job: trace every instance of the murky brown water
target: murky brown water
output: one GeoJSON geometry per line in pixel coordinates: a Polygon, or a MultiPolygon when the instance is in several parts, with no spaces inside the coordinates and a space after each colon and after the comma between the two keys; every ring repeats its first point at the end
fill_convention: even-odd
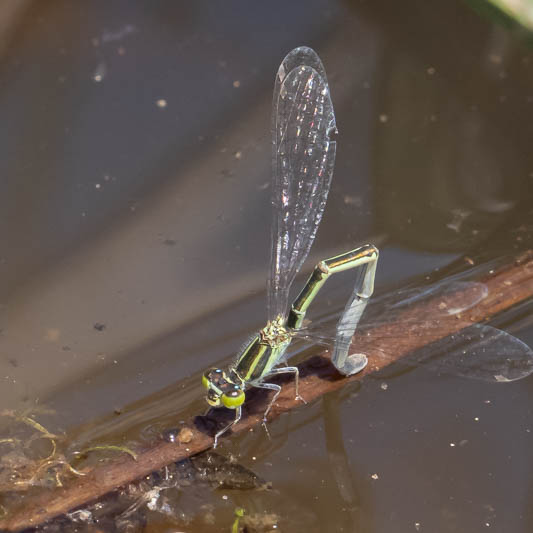
{"type": "MultiPolygon", "coordinates": [[[[285,53],[302,43],[316,48],[326,66],[340,134],[332,192],[306,271],[317,260],[369,240],[382,250],[376,288],[381,292],[406,280],[421,279],[465,254],[487,261],[529,246],[533,181],[533,56],[524,32],[483,17],[462,2],[310,2],[90,2],[5,2],[0,8],[2,60],[0,94],[0,367],[2,408],[33,409],[44,404],[57,414],[41,416],[51,431],[64,430],[78,445],[94,442],[129,443],[148,438],[161,427],[204,410],[197,372],[230,356],[265,319],[264,283],[269,253],[270,108],[274,74],[285,53]]],[[[226,440],[223,448],[274,485],[274,492],[183,494],[182,510],[195,520],[188,524],[154,513],[149,515],[145,531],[229,531],[235,507],[279,517],[278,530],[296,532],[531,532],[533,378],[502,386],[438,376],[419,369],[386,380],[372,379],[287,415],[271,425],[272,441],[259,432],[226,440]],[[201,522],[208,502],[215,525],[201,522]]],[[[529,305],[498,323],[533,346],[529,305]]]]}

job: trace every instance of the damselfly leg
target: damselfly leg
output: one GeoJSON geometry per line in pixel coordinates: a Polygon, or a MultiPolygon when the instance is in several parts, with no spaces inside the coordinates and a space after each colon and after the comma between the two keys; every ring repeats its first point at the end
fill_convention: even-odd
{"type": "Polygon", "coordinates": [[[240,406],[235,409],[235,416],[234,420],[216,433],[214,439],[214,448],[216,448],[218,444],[218,439],[225,433],[233,426],[239,422],[242,416],[242,407],[240,406]]]}
{"type": "MultiPolygon", "coordinates": [[[[283,366],[285,367],[276,368],[272,369],[269,374],[264,378],[267,379],[275,375],[290,373],[294,374],[295,386],[295,399],[304,402],[302,403],[307,403],[303,397],[299,393],[299,371],[297,367],[291,366],[283,366]]],[[[269,405],[269,409],[265,412],[264,419],[268,413],[270,407],[269,405]]]]}

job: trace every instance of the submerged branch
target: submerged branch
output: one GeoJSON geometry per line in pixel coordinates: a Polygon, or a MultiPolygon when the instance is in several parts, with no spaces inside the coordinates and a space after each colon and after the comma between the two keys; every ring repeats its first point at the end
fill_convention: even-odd
{"type": "MultiPolygon", "coordinates": [[[[489,295],[471,308],[460,314],[438,319],[438,326],[431,337],[405,332],[405,319],[429,320],[443,304],[443,297],[438,297],[422,302],[415,302],[393,322],[379,326],[368,335],[354,339],[361,351],[369,356],[370,363],[364,371],[351,377],[341,376],[330,363],[327,354],[311,358],[300,365],[300,393],[309,402],[346,385],[399,360],[423,346],[453,334],[475,323],[486,321],[516,304],[533,296],[533,251],[530,250],[493,273],[479,280],[486,284],[489,295]],[[372,358],[372,352],[379,349],[380,357],[372,358]]],[[[96,500],[116,489],[174,462],[182,460],[204,451],[213,445],[213,435],[216,423],[214,418],[196,417],[173,439],[155,441],[151,446],[139,451],[135,458],[126,455],[111,462],[95,468],[84,476],[70,481],[63,486],[35,496],[28,495],[21,506],[0,519],[0,529],[4,531],[16,531],[39,525],[50,519],[96,500]]],[[[267,396],[257,393],[247,402],[243,420],[232,429],[234,433],[245,431],[261,423],[267,396]]],[[[303,405],[294,398],[294,383],[283,382],[282,391],[270,413],[269,419],[273,419],[285,412],[303,405]]],[[[469,295],[458,292],[450,296],[450,304],[458,305],[469,295]]]]}

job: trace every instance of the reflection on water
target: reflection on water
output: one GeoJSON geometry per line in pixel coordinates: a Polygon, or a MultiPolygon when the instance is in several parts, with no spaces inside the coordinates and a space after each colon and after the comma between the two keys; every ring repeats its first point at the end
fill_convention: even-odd
{"type": "MultiPolygon", "coordinates": [[[[46,404],[57,412],[46,416],[46,428],[55,435],[66,433],[65,450],[93,443],[144,443],[173,422],[204,410],[197,373],[233,354],[243,340],[265,322],[264,282],[269,248],[269,115],[274,71],[287,50],[304,43],[316,49],[326,64],[340,131],[335,176],[325,216],[305,272],[314,261],[370,240],[383,250],[376,288],[381,293],[408,280],[418,283],[527,249],[531,242],[533,57],[517,32],[481,17],[464,3],[312,2],[250,4],[236,1],[225,5],[123,2],[79,5],[29,2],[14,10],[2,5],[2,40],[0,162],[0,353],[2,407],[22,411],[46,404]]],[[[283,417],[271,427],[272,442],[261,431],[226,441],[224,449],[273,484],[276,493],[260,497],[239,493],[223,511],[217,496],[211,509],[219,531],[233,522],[235,508],[278,516],[280,525],[291,531],[485,531],[487,527],[530,532],[533,517],[525,505],[531,493],[530,378],[504,387],[436,376],[419,369],[389,379],[379,378],[283,417]]],[[[496,323],[533,345],[529,303],[496,323]]],[[[343,293],[343,279],[332,282],[330,300],[343,293]]],[[[166,528],[152,515],[146,528],[166,528]]]]}

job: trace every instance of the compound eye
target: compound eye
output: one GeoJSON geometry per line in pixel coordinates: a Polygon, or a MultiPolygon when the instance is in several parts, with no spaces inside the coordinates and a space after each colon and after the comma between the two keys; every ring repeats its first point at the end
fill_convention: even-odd
{"type": "Polygon", "coordinates": [[[223,406],[227,408],[234,409],[240,406],[244,403],[245,399],[245,394],[243,390],[237,387],[233,390],[229,391],[222,394],[221,398],[223,406]]]}
{"type": "Polygon", "coordinates": [[[209,389],[206,396],[206,400],[208,404],[212,407],[216,407],[220,406],[221,402],[221,397],[214,390],[210,389],[209,389]]]}
{"type": "Polygon", "coordinates": [[[220,369],[210,369],[205,371],[202,377],[202,385],[207,389],[209,389],[211,384],[217,384],[223,376],[223,371],[220,369]]]}

